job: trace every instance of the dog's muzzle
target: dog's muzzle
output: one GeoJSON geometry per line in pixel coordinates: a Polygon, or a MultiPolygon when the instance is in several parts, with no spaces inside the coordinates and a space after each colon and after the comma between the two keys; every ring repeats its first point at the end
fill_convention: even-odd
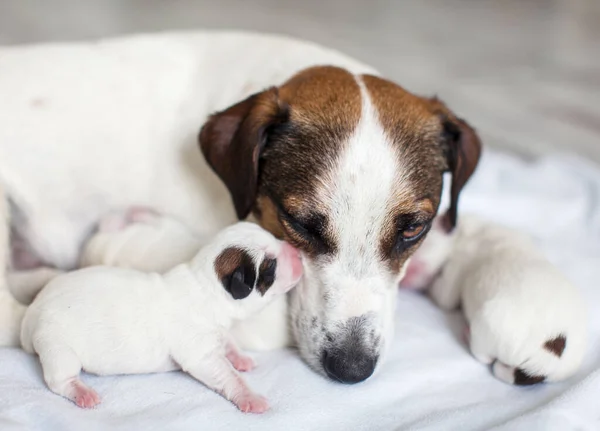
{"type": "Polygon", "coordinates": [[[341,383],[352,384],[364,381],[372,375],[376,367],[379,357],[378,346],[380,337],[375,337],[366,325],[366,319],[360,317],[350,319],[341,330],[332,335],[332,342],[323,351],[321,357],[321,364],[328,377],[341,383]]]}

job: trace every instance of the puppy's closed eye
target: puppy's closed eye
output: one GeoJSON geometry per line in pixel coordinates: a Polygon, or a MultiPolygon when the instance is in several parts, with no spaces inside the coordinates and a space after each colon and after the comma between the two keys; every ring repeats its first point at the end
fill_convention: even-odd
{"type": "Polygon", "coordinates": [[[235,247],[229,247],[222,251],[215,260],[214,266],[216,274],[226,291],[236,300],[246,298],[252,291],[255,285],[256,277],[255,265],[253,259],[245,250],[235,247]]]}
{"type": "Polygon", "coordinates": [[[274,258],[270,258],[266,256],[265,257],[259,268],[259,275],[257,284],[257,288],[262,295],[272,286],[275,281],[276,276],[275,274],[277,266],[277,260],[274,258]]]}

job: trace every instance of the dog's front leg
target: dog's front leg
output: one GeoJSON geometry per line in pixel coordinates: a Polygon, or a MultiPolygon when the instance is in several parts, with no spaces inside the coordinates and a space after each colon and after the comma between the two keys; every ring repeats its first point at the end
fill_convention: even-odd
{"type": "Polygon", "coordinates": [[[262,396],[253,392],[239,373],[235,370],[227,359],[217,352],[213,352],[199,359],[192,354],[196,349],[184,349],[188,352],[183,355],[174,355],[173,359],[181,366],[182,370],[188,373],[196,379],[224,397],[230,401],[239,408],[242,412],[255,413],[262,413],[269,409],[267,400],[262,396]]]}
{"type": "Polygon", "coordinates": [[[0,346],[20,346],[20,328],[23,315],[25,311],[25,307],[16,301],[10,292],[7,277],[7,270],[9,262],[9,235],[10,225],[8,201],[2,185],[0,183],[0,346]]]}

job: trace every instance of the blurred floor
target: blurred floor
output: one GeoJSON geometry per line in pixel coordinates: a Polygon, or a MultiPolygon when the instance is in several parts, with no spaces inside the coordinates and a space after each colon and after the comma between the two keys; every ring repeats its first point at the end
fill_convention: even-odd
{"type": "Polygon", "coordinates": [[[387,76],[413,91],[438,95],[479,129],[487,143],[530,155],[551,151],[574,151],[600,162],[600,0],[246,0],[0,0],[0,44],[14,44],[53,40],[76,40],[130,33],[194,28],[243,29],[283,33],[321,43],[341,50],[377,67],[387,76]]]}

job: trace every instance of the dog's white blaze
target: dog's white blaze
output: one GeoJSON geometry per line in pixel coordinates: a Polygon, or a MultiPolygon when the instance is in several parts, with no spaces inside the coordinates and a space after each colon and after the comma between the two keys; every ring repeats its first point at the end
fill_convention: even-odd
{"type": "Polygon", "coordinates": [[[356,78],[361,91],[362,105],[361,118],[351,137],[344,144],[338,162],[322,180],[326,186],[319,191],[319,201],[328,206],[330,230],[335,236],[336,251],[331,261],[319,270],[323,289],[328,293],[327,312],[329,324],[345,323],[350,318],[369,314],[377,319],[373,323],[383,337],[389,336],[393,308],[385,305],[394,303],[394,277],[390,273],[380,252],[384,223],[388,222],[389,210],[393,197],[397,197],[405,189],[410,192],[410,183],[401,175],[404,171],[393,144],[379,120],[378,114],[362,80],[356,78]]]}
{"type": "Polygon", "coordinates": [[[335,234],[338,252],[335,264],[340,272],[356,279],[377,276],[381,270],[381,259],[379,255],[379,246],[381,233],[389,202],[395,189],[403,186],[398,180],[398,172],[404,171],[399,164],[397,155],[379,120],[364,83],[356,78],[361,90],[362,102],[361,118],[353,134],[343,148],[341,158],[337,166],[329,173],[328,188],[323,190],[321,200],[330,206],[332,230],[335,234]]]}

